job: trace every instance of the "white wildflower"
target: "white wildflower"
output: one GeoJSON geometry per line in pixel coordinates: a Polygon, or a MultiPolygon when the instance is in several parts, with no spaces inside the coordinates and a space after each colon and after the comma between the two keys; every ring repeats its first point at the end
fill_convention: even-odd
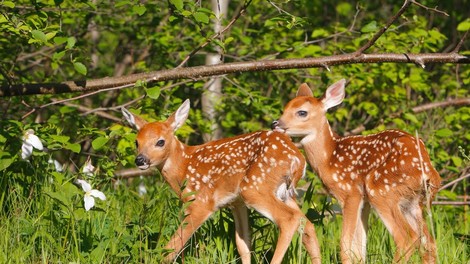
{"type": "Polygon", "coordinates": [[[48,162],[50,164],[54,164],[55,168],[56,171],[59,172],[63,172],[63,165],[58,161],[54,159],[49,159],[48,162]]]}
{"type": "Polygon", "coordinates": [[[92,189],[90,184],[84,180],[78,179],[77,182],[81,185],[84,192],[85,192],[84,199],[84,206],[86,211],[90,210],[93,206],[94,208],[95,202],[94,197],[98,198],[102,200],[106,200],[106,197],[103,192],[99,191],[95,189],[92,189]]]}
{"type": "Polygon", "coordinates": [[[43,149],[43,145],[39,138],[35,135],[34,134],[34,130],[30,129],[27,129],[22,138],[23,143],[22,145],[21,152],[21,156],[23,160],[27,160],[32,154],[33,150],[33,148],[35,148],[42,151],[43,149]]]}
{"type": "Polygon", "coordinates": [[[94,172],[95,168],[92,164],[91,159],[89,156],[87,160],[85,163],[84,167],[82,169],[82,173],[89,177],[92,177],[94,172]]]}

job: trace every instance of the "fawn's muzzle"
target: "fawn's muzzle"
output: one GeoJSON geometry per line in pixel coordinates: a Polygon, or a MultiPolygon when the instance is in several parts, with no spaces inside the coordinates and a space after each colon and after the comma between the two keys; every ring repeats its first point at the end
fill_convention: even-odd
{"type": "Polygon", "coordinates": [[[135,162],[135,164],[141,169],[147,169],[149,166],[149,161],[144,155],[140,154],[136,157],[135,162]]]}
{"type": "Polygon", "coordinates": [[[279,125],[279,121],[277,120],[276,120],[272,122],[271,127],[272,130],[276,129],[279,125]]]}

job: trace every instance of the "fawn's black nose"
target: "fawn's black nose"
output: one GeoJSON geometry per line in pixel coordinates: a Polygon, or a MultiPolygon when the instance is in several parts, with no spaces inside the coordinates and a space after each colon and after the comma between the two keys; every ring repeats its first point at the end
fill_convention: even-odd
{"type": "Polygon", "coordinates": [[[140,167],[143,166],[147,165],[148,164],[148,160],[144,155],[140,154],[136,157],[135,162],[135,164],[140,167]]]}
{"type": "Polygon", "coordinates": [[[274,120],[276,121],[273,121],[271,125],[271,129],[273,129],[273,130],[279,125],[279,121],[278,120],[274,120]]]}

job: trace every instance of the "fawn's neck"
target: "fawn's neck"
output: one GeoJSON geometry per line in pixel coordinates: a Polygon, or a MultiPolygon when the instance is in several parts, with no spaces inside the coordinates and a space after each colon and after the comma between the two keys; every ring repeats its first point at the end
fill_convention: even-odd
{"type": "Polygon", "coordinates": [[[334,150],[336,146],[335,136],[330,127],[325,117],[325,121],[318,126],[316,128],[313,133],[309,134],[300,141],[303,146],[305,151],[309,162],[313,169],[318,173],[320,178],[323,178],[325,174],[327,174],[329,170],[329,164],[334,150]]]}
{"type": "Polygon", "coordinates": [[[170,151],[167,158],[160,169],[163,176],[170,186],[175,192],[178,196],[182,191],[185,183],[187,167],[190,157],[190,153],[193,147],[185,145],[181,142],[175,137],[175,139],[170,147],[170,151]]]}

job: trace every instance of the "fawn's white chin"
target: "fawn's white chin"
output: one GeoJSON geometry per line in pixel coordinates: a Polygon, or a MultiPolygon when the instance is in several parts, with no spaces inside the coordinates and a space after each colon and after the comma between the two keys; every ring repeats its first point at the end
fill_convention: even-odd
{"type": "Polygon", "coordinates": [[[150,166],[149,164],[145,164],[145,165],[138,166],[139,169],[143,170],[147,170],[150,166]]]}
{"type": "Polygon", "coordinates": [[[279,127],[275,127],[273,130],[277,132],[286,133],[286,130],[279,127]]]}

